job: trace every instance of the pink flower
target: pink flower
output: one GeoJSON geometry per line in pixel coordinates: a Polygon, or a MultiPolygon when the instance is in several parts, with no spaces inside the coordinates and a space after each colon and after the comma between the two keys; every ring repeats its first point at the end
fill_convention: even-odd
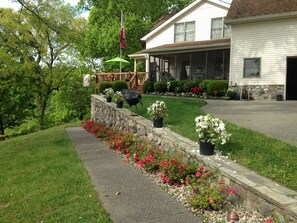
{"type": "Polygon", "coordinates": [[[144,163],[144,162],[140,160],[140,161],[137,162],[137,164],[139,167],[143,167],[144,163]]]}
{"type": "Polygon", "coordinates": [[[223,181],[225,180],[220,180],[220,182],[219,182],[221,185],[226,183],[223,181]]]}
{"type": "Polygon", "coordinates": [[[229,194],[235,194],[235,190],[231,188],[229,188],[228,191],[229,194]]]}
{"type": "Polygon", "coordinates": [[[188,186],[190,183],[189,179],[187,178],[189,177],[186,177],[185,182],[188,186]]]}
{"type": "Polygon", "coordinates": [[[209,196],[209,201],[210,203],[214,203],[214,198],[210,197],[209,196]]]}
{"type": "Polygon", "coordinates": [[[273,223],[273,220],[269,218],[267,220],[266,218],[266,223],[273,223]]]}
{"type": "Polygon", "coordinates": [[[206,172],[205,175],[206,178],[208,178],[212,175],[208,172],[206,172]]]}
{"type": "Polygon", "coordinates": [[[200,170],[202,172],[206,169],[203,167],[201,167],[200,170]]]}
{"type": "Polygon", "coordinates": [[[198,178],[201,177],[201,174],[198,170],[196,173],[196,177],[198,178]]]}

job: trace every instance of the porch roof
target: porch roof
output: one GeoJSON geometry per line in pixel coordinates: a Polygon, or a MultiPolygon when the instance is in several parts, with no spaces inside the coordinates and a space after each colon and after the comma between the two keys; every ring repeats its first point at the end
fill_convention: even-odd
{"type": "Polygon", "coordinates": [[[142,54],[147,54],[145,53],[158,55],[162,54],[175,53],[190,52],[206,50],[223,49],[230,48],[230,42],[231,44],[230,38],[227,38],[223,39],[219,39],[200,41],[184,42],[171,44],[167,44],[148,49],[143,50],[128,56],[130,56],[142,54]]]}

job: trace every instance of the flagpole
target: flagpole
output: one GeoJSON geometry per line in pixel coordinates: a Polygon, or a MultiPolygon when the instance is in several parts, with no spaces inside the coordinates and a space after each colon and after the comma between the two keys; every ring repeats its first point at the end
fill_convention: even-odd
{"type": "MultiPolygon", "coordinates": [[[[121,40],[120,42],[120,80],[122,80],[122,76],[121,74],[122,70],[121,72],[122,68],[122,51],[121,40]]],[[[122,31],[123,19],[123,12],[121,12],[121,29],[122,31]]]]}

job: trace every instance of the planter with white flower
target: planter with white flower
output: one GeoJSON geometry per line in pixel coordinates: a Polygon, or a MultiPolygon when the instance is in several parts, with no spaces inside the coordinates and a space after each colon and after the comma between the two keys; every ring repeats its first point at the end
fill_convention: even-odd
{"type": "Polygon", "coordinates": [[[153,124],[155,128],[159,128],[163,127],[163,119],[167,114],[167,107],[165,103],[166,102],[161,101],[157,101],[150,106],[147,109],[148,114],[150,115],[153,120],[153,124]]]}
{"type": "Polygon", "coordinates": [[[114,90],[111,88],[106,88],[103,93],[104,93],[104,97],[105,97],[108,103],[110,103],[112,101],[112,97],[114,94],[114,90]]]}
{"type": "Polygon", "coordinates": [[[114,96],[116,104],[117,104],[117,108],[123,108],[123,104],[125,99],[122,93],[120,92],[122,91],[119,91],[115,92],[114,96]]]}
{"type": "Polygon", "coordinates": [[[208,114],[204,116],[199,116],[195,118],[196,126],[196,131],[198,135],[200,148],[200,154],[203,155],[213,155],[214,153],[214,149],[216,145],[222,145],[226,143],[230,136],[230,134],[228,134],[226,130],[225,125],[220,119],[214,117],[210,114],[208,114]]]}

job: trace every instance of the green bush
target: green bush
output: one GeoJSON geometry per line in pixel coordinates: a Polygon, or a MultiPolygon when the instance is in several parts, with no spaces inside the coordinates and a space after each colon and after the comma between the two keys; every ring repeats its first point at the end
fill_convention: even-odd
{"type": "Polygon", "coordinates": [[[200,87],[200,85],[202,81],[200,80],[195,80],[195,86],[193,87],[200,87]]]}
{"type": "Polygon", "coordinates": [[[154,90],[157,92],[161,93],[165,93],[167,90],[167,83],[164,81],[157,81],[159,82],[155,82],[154,85],[154,90]]]}
{"type": "Polygon", "coordinates": [[[207,90],[208,84],[212,81],[210,80],[203,80],[200,84],[199,86],[202,90],[202,92],[207,92],[207,90]]]}
{"type": "Polygon", "coordinates": [[[219,96],[223,96],[225,95],[228,88],[228,83],[230,83],[226,80],[214,80],[210,82],[209,83],[207,87],[207,93],[208,95],[219,96]]]}
{"type": "Polygon", "coordinates": [[[154,91],[154,82],[152,82],[146,81],[148,82],[144,82],[143,86],[142,86],[144,94],[145,93],[155,92],[154,91]]]}
{"type": "Polygon", "coordinates": [[[190,92],[191,92],[191,90],[194,86],[195,88],[195,81],[188,81],[184,84],[183,89],[183,91],[187,93],[190,92]]]}
{"type": "Polygon", "coordinates": [[[128,89],[128,85],[126,81],[117,80],[117,81],[112,82],[112,87],[114,91],[114,92],[123,90],[124,89],[128,89]]]}
{"type": "Polygon", "coordinates": [[[100,82],[99,85],[99,90],[98,88],[99,92],[99,93],[103,93],[106,88],[108,88],[112,87],[112,83],[111,82],[107,82],[103,81],[104,82],[100,82]]]}
{"type": "Polygon", "coordinates": [[[176,88],[179,86],[179,82],[175,80],[168,82],[170,83],[168,91],[171,92],[175,92],[176,88]]]}
{"type": "Polygon", "coordinates": [[[178,85],[179,89],[179,92],[178,93],[184,92],[183,91],[185,83],[189,80],[182,80],[180,81],[179,82],[179,87],[178,85]]]}

